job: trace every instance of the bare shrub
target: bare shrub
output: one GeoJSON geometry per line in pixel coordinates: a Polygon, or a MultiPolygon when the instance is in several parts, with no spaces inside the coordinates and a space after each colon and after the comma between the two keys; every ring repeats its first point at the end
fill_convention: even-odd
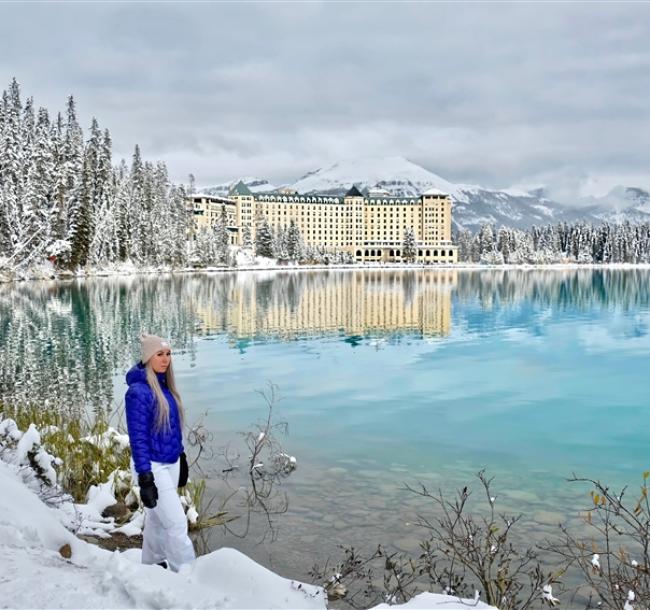
{"type": "Polygon", "coordinates": [[[550,543],[545,549],[559,556],[569,569],[576,570],[582,582],[576,589],[588,598],[587,605],[618,610],[630,610],[650,607],[650,508],[647,482],[650,471],[645,471],[639,493],[631,495],[625,487],[617,493],[598,480],[573,476],[570,481],[574,483],[588,483],[592,488],[590,494],[590,505],[582,514],[583,527],[570,528],[566,525],[560,526],[561,536],[559,541],[550,543]]]}
{"type": "Polygon", "coordinates": [[[352,548],[344,549],[344,558],[334,566],[313,567],[310,574],[322,582],[330,598],[342,598],[354,609],[378,602],[403,603],[418,593],[426,591],[440,592],[460,598],[479,599],[502,610],[526,610],[530,608],[557,604],[552,588],[564,573],[564,566],[555,571],[544,570],[538,549],[534,545],[520,544],[524,538],[517,530],[522,516],[497,512],[497,498],[491,490],[492,481],[481,471],[477,475],[482,493],[482,506],[471,507],[477,511],[471,513],[469,503],[472,493],[468,487],[461,489],[450,499],[445,497],[442,491],[432,492],[422,485],[416,488],[407,485],[407,490],[432,503],[431,516],[418,515],[416,524],[429,534],[420,544],[420,555],[414,556],[404,553],[390,553],[381,545],[371,555],[363,556],[352,548]]]}

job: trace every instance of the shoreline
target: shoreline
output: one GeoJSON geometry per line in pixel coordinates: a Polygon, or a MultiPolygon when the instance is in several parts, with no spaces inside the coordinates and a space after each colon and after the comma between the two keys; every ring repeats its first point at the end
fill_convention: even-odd
{"type": "Polygon", "coordinates": [[[569,270],[602,269],[619,270],[650,269],[650,263],[560,263],[538,264],[493,264],[471,263],[440,264],[372,263],[357,263],[357,264],[305,265],[248,265],[236,267],[172,268],[137,268],[131,265],[74,272],[57,272],[53,269],[34,268],[29,274],[17,277],[0,272],[0,284],[7,284],[37,281],[67,281],[97,278],[118,278],[147,275],[200,274],[220,274],[246,272],[297,272],[334,270],[355,271],[377,270],[382,271],[450,271],[521,270],[525,271],[540,270],[569,270]]]}

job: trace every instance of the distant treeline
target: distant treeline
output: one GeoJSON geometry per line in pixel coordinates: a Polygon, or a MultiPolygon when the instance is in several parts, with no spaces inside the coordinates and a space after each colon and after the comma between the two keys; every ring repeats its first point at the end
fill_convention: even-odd
{"type": "Polygon", "coordinates": [[[650,224],[646,223],[633,225],[627,222],[619,225],[604,224],[595,226],[579,222],[574,224],[561,223],[522,230],[502,227],[497,230],[491,225],[486,224],[476,233],[466,230],[460,232],[453,238],[459,249],[458,255],[459,261],[492,264],[520,264],[524,263],[539,264],[576,262],[581,263],[650,263],[650,224]]]}

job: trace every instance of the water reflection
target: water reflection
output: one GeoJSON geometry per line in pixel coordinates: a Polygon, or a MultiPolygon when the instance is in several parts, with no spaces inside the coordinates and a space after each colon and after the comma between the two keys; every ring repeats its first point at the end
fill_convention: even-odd
{"type": "Polygon", "coordinates": [[[568,310],[587,311],[597,308],[619,308],[625,311],[642,307],[647,308],[650,303],[650,271],[646,268],[620,269],[588,269],[547,269],[466,271],[459,272],[455,294],[459,302],[479,301],[483,309],[489,309],[530,302],[538,308],[551,307],[560,311],[568,310]]]}
{"type": "Polygon", "coordinates": [[[128,278],[117,280],[102,280],[63,282],[35,282],[0,286],[0,399],[16,404],[39,404],[63,407],[76,411],[90,405],[98,409],[109,407],[113,397],[113,376],[116,370],[125,367],[137,357],[138,347],[134,339],[143,329],[155,329],[164,335],[171,336],[178,347],[190,347],[195,328],[192,303],[181,282],[173,278],[156,279],[128,278]]]}
{"type": "MultiPolygon", "coordinates": [[[[195,338],[215,334],[227,336],[231,346],[244,350],[255,342],[282,341],[325,336],[339,337],[353,346],[373,337],[446,338],[452,333],[452,325],[486,332],[506,328],[525,328],[534,334],[540,331],[545,309],[588,313],[598,309],[647,310],[650,300],[649,272],[645,270],[600,270],[458,271],[448,270],[395,271],[368,270],[234,273],[213,275],[172,275],[62,282],[38,282],[0,285],[0,398],[16,402],[57,403],[74,409],[89,404],[101,409],[113,401],[113,375],[137,358],[137,333],[146,330],[170,337],[177,349],[192,351],[195,338]]],[[[632,328],[624,331],[637,340],[646,336],[648,320],[639,315],[632,328]]]]}
{"type": "Polygon", "coordinates": [[[205,282],[205,278],[194,278],[190,280],[197,313],[201,321],[200,331],[204,334],[225,333],[234,340],[248,339],[265,340],[290,340],[302,337],[330,335],[343,335],[350,338],[400,333],[416,337],[449,335],[451,325],[451,293],[456,283],[456,271],[449,270],[434,273],[369,271],[365,272],[328,272],[277,273],[270,275],[227,276],[217,284],[205,282]]]}

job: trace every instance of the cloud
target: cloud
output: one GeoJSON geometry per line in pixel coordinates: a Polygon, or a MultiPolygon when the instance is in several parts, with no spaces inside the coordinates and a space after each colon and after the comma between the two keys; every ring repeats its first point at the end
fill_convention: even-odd
{"type": "Polygon", "coordinates": [[[649,176],[650,4],[522,4],[322,3],[111,3],[5,4],[0,6],[0,79],[7,84],[16,75],[25,93],[52,110],[63,109],[67,94],[74,93],[85,126],[94,114],[112,132],[116,154],[128,157],[137,141],[148,158],[166,160],[173,178],[183,181],[191,171],[201,184],[221,182],[239,175],[260,175],[277,183],[292,181],[307,171],[356,154],[404,155],[452,181],[499,187],[557,179],[556,189],[577,193],[585,181],[608,175],[607,182],[649,176]]]}

